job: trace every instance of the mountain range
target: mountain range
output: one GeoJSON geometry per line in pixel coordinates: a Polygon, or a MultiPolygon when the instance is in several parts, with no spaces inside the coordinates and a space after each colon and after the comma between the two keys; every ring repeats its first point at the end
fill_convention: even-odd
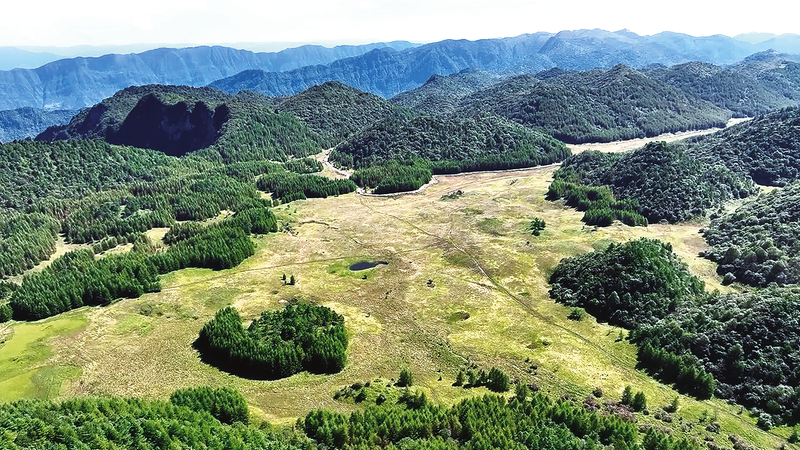
{"type": "Polygon", "coordinates": [[[204,86],[216,80],[250,69],[261,69],[273,71],[292,70],[306,65],[325,64],[343,58],[359,55],[377,48],[406,49],[415,45],[402,41],[387,43],[379,43],[357,46],[340,46],[332,48],[310,45],[273,53],[257,53],[225,47],[162,48],[135,54],[113,54],[89,58],[84,57],[58,60],[34,69],[17,69],[0,72],[0,110],[9,110],[27,106],[46,109],[77,109],[90,106],[129,86],[152,84],[162,84],[204,86]]]}
{"type": "Polygon", "coordinates": [[[668,66],[694,61],[700,61],[718,65],[733,64],[754,53],[772,48],[787,53],[800,53],[800,41],[792,35],[784,35],[756,44],[741,41],[721,35],[698,37],[677,33],[665,32],[650,36],[641,36],[626,30],[614,32],[595,30],[564,31],[557,33],[536,33],[507,38],[472,41],[460,40],[446,40],[400,51],[389,49],[376,49],[358,57],[339,60],[327,65],[310,66],[284,72],[249,70],[215,82],[210,85],[232,93],[245,89],[269,95],[291,95],[316,84],[334,80],[387,98],[422,85],[433,75],[448,75],[472,68],[492,72],[533,73],[556,67],[569,70],[587,70],[597,68],[610,68],[619,63],[639,69],[655,64],[668,66]]]}

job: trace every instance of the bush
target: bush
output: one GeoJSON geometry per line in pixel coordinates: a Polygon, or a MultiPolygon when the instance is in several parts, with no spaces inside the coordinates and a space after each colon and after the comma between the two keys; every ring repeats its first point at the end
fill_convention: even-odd
{"type": "Polygon", "coordinates": [[[400,387],[410,387],[413,383],[413,375],[411,371],[407,368],[403,368],[400,372],[396,385],[400,387]]]}

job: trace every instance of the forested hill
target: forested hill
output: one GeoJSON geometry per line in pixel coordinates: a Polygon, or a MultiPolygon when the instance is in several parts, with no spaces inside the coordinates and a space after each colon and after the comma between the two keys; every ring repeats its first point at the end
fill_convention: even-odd
{"type": "Polygon", "coordinates": [[[433,75],[420,87],[401,93],[391,98],[392,101],[424,114],[438,114],[449,115],[455,111],[459,101],[467,96],[483,89],[508,77],[506,76],[480,70],[466,70],[461,72],[445,76],[433,75]]]}
{"type": "Polygon", "coordinates": [[[300,120],[292,115],[276,113],[273,109],[276,100],[252,93],[244,92],[234,96],[212,88],[197,88],[182,86],[149,85],[125,89],[91,108],[81,111],[67,126],[50,128],[38,136],[36,140],[98,139],[115,144],[154,149],[176,156],[203,149],[206,156],[226,162],[259,159],[267,159],[283,161],[292,156],[305,156],[317,152],[326,145],[326,140],[311,130],[300,120]]]}
{"type": "Polygon", "coordinates": [[[800,104],[800,57],[782,54],[772,51],[766,51],[748,57],[736,64],[722,67],[707,63],[694,62],[673,66],[668,68],[662,67],[651,69],[646,72],[649,76],[674,86],[688,93],[730,110],[738,117],[750,117],[776,109],[800,104]]]}
{"type": "Polygon", "coordinates": [[[518,76],[496,84],[463,99],[455,114],[468,116],[480,112],[491,112],[527,126],[544,129],[558,139],[568,143],[603,142],[657,135],[663,133],[722,126],[730,116],[729,112],[656,80],[630,67],[619,65],[611,69],[564,73],[558,76],[542,79],[529,75],[518,76]]]}
{"type": "Polygon", "coordinates": [[[756,189],[748,179],[719,165],[711,165],[700,162],[686,153],[680,144],[667,144],[663,142],[654,142],[629,153],[608,154],[595,151],[583,153],[569,157],[556,172],[549,194],[551,198],[566,198],[567,204],[589,211],[596,209],[598,213],[608,210],[613,220],[612,210],[619,208],[599,198],[586,186],[597,188],[608,186],[618,200],[636,201],[624,205],[647,218],[650,223],[662,221],[679,222],[704,214],[707,209],[717,206],[728,200],[745,197],[753,193],[756,189]]]}
{"type": "Polygon", "coordinates": [[[14,110],[4,111],[0,111],[0,143],[27,138],[32,138],[51,126],[63,125],[69,122],[70,120],[78,111],[74,110],[53,110],[51,111],[27,107],[14,110]]]}
{"type": "Polygon", "coordinates": [[[567,157],[568,151],[562,143],[544,134],[494,116],[479,116],[462,119],[445,118],[436,116],[422,116],[409,119],[390,119],[375,125],[336,147],[330,158],[345,166],[360,168],[400,161],[410,161],[416,159],[439,162],[443,170],[446,164],[455,164],[453,171],[468,170],[462,166],[474,164],[473,170],[532,166],[560,161],[567,157]]]}
{"type": "Polygon", "coordinates": [[[774,186],[782,186],[794,180],[800,179],[800,107],[793,107],[761,116],[753,120],[738,124],[714,134],[691,139],[688,143],[688,153],[694,158],[713,164],[721,164],[734,171],[752,178],[758,184],[774,186]]]}
{"type": "Polygon", "coordinates": [[[261,70],[249,70],[215,82],[211,85],[232,93],[246,89],[270,95],[292,95],[314,85],[333,80],[388,98],[423,84],[434,74],[447,75],[473,68],[497,73],[512,72],[533,73],[555,67],[572,70],[587,70],[597,68],[610,68],[617,64],[624,64],[635,67],[645,67],[652,64],[674,65],[691,61],[702,61],[717,64],[732,64],[751,54],[768,48],[739,41],[723,36],[697,37],[676,33],[661,33],[650,36],[640,36],[626,30],[612,32],[597,29],[589,30],[562,31],[556,34],[538,33],[508,38],[472,41],[458,40],[447,40],[400,51],[377,49],[360,56],[339,60],[327,65],[310,66],[287,72],[269,72],[261,70]]]}
{"type": "Polygon", "coordinates": [[[800,283],[800,181],[796,181],[780,189],[762,194],[757,198],[728,213],[714,219],[703,234],[712,248],[704,255],[719,264],[718,273],[725,276],[724,281],[728,283],[735,281],[754,286],[766,286],[773,282],[779,285],[800,283]]]}
{"type": "Polygon", "coordinates": [[[289,98],[276,107],[276,111],[291,114],[301,119],[314,131],[329,140],[332,146],[377,122],[392,117],[411,117],[413,113],[399,104],[392,103],[378,96],[355,89],[336,81],[332,81],[308,89],[289,98]]]}

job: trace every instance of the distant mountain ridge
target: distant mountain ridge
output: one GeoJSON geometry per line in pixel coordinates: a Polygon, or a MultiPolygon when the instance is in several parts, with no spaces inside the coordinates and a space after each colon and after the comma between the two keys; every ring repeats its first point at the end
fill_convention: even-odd
{"type": "Polygon", "coordinates": [[[270,53],[257,53],[225,47],[162,48],[135,54],[111,54],[98,57],[63,59],[49,63],[35,69],[17,69],[0,72],[0,110],[9,110],[27,106],[44,109],[77,109],[93,105],[112,95],[119,90],[135,85],[162,84],[204,86],[215,80],[233,75],[247,69],[263,69],[273,71],[290,70],[312,64],[326,64],[341,58],[356,56],[378,48],[390,48],[405,49],[415,45],[402,41],[387,43],[378,43],[359,46],[339,46],[332,48],[311,45],[270,53]]]}
{"type": "Polygon", "coordinates": [[[27,107],[12,110],[0,111],[0,143],[5,143],[16,140],[20,140],[34,137],[49,127],[54,126],[63,125],[69,122],[72,117],[78,111],[74,110],[58,110],[48,111],[27,107]]]}
{"type": "Polygon", "coordinates": [[[210,84],[231,94],[246,89],[269,95],[292,95],[311,86],[329,81],[339,81],[356,88],[388,98],[421,85],[434,74],[444,76],[470,69],[478,69],[490,72],[534,73],[555,67],[570,70],[586,70],[598,68],[610,68],[619,63],[639,69],[655,64],[669,66],[692,61],[700,61],[719,65],[736,63],[749,55],[769,48],[768,43],[779,43],[785,47],[781,51],[800,54],[800,41],[795,46],[790,36],[766,41],[757,45],[723,36],[696,37],[679,33],[665,32],[650,36],[640,36],[626,30],[614,32],[594,29],[520,35],[516,37],[473,41],[459,40],[447,40],[400,51],[377,49],[357,57],[342,59],[324,66],[311,66],[281,73],[258,70],[250,70],[210,84]]]}

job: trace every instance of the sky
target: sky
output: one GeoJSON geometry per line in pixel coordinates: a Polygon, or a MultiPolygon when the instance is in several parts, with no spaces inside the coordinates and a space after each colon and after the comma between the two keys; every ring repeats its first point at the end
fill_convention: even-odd
{"type": "Polygon", "coordinates": [[[0,8],[0,46],[32,46],[119,45],[142,43],[197,45],[255,42],[348,44],[401,40],[422,43],[450,39],[475,39],[513,36],[540,31],[553,32],[586,28],[599,28],[614,31],[625,28],[642,36],[671,30],[701,37],[716,34],[734,35],[747,32],[800,33],[800,23],[790,1],[763,0],[748,3],[746,8],[735,7],[743,2],[710,0],[674,0],[667,2],[651,2],[624,0],[433,0],[161,0],[111,1],[104,0],[4,0],[0,8]]]}

